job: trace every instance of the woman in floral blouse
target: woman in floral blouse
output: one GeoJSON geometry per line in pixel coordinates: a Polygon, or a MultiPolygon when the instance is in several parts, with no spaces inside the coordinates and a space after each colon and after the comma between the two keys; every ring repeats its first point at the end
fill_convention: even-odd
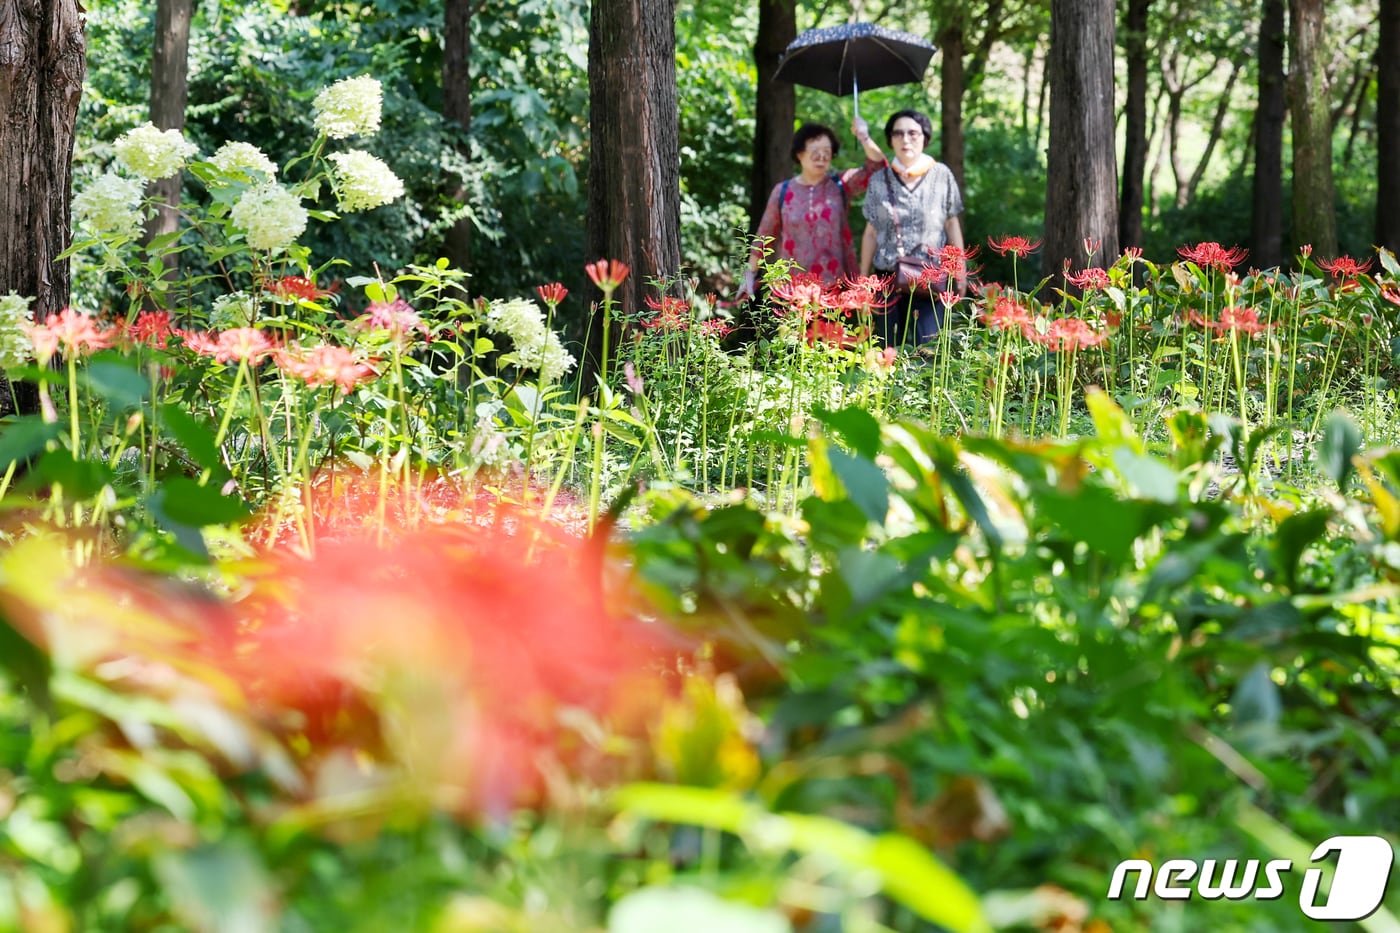
{"type": "Polygon", "coordinates": [[[817,276],[824,285],[857,275],[857,258],[848,220],[850,199],[865,192],[871,174],[884,165],[883,153],[870,136],[866,122],[856,117],[851,128],[867,157],[865,164],[839,173],[831,171],[831,161],[841,148],[834,131],[824,125],[807,123],[794,133],[791,152],[800,169],[797,175],[774,187],[761,220],[739,295],[740,299],[753,295],[756,273],[767,249],[770,259],[791,259],[800,269],[817,276]]]}

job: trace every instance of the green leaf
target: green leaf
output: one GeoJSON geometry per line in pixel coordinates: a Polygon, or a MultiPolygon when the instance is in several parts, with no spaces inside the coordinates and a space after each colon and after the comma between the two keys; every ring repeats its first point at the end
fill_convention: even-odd
{"type": "Polygon", "coordinates": [[[195,528],[238,521],[250,515],[249,507],[238,498],[224,495],[212,486],[202,486],[192,478],[176,476],[167,479],[149,496],[150,509],[166,522],[195,528]]]}
{"type": "Polygon", "coordinates": [[[219,470],[222,465],[216,445],[214,430],[199,421],[178,405],[167,403],[159,408],[159,420],[164,429],[187,451],[193,461],[204,469],[219,470]]]}
{"type": "Polygon", "coordinates": [[[1329,417],[1324,427],[1317,451],[1321,467],[1333,480],[1341,491],[1345,491],[1346,484],[1353,470],[1352,458],[1361,450],[1362,438],[1359,428],[1349,417],[1339,411],[1329,417]]]}
{"type": "Polygon", "coordinates": [[[814,409],[813,414],[820,422],[839,436],[858,454],[873,461],[881,449],[881,430],[879,422],[868,410],[858,407],[848,407],[837,411],[831,411],[821,408],[814,409]]]}
{"type": "Polygon", "coordinates": [[[888,480],[884,472],[869,459],[850,455],[839,449],[833,449],[828,452],[830,465],[844,487],[847,495],[869,520],[883,526],[889,507],[889,495],[888,480]]]}
{"type": "Polygon", "coordinates": [[[1334,513],[1329,509],[1316,509],[1291,515],[1280,522],[1275,533],[1269,541],[1276,571],[1281,575],[1290,589],[1296,589],[1298,564],[1305,549],[1323,536],[1334,513]]]}
{"type": "Polygon", "coordinates": [[[7,421],[0,428],[0,472],[8,468],[10,464],[25,460],[43,449],[51,441],[58,437],[61,428],[55,423],[45,423],[40,415],[30,415],[7,421]]]}
{"type": "Polygon", "coordinates": [[[1232,718],[1236,726],[1247,726],[1261,724],[1276,727],[1282,715],[1282,705],[1277,684],[1271,678],[1269,665],[1263,661],[1255,664],[1240,682],[1231,699],[1232,718]]]}
{"type": "Polygon", "coordinates": [[[105,360],[94,360],[81,371],[80,383],[93,393],[120,408],[139,407],[151,389],[149,380],[140,372],[127,363],[105,360]]]}
{"type": "Polygon", "coordinates": [[[1155,458],[1137,453],[1126,447],[1120,447],[1113,453],[1113,461],[1119,472],[1128,483],[1134,496],[1150,499],[1170,505],[1176,504],[1179,497],[1179,476],[1174,470],[1155,458]]]}

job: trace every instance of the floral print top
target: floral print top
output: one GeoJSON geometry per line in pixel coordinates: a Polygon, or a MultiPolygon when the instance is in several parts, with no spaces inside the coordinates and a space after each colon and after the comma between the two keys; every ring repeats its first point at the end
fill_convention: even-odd
{"type": "Polygon", "coordinates": [[[858,263],[847,214],[850,200],[865,192],[872,174],[885,163],[868,159],[863,166],[828,175],[815,185],[808,185],[795,177],[774,187],[757,230],[757,249],[770,249],[769,259],[791,259],[802,269],[819,276],[824,285],[858,275],[858,263]]]}

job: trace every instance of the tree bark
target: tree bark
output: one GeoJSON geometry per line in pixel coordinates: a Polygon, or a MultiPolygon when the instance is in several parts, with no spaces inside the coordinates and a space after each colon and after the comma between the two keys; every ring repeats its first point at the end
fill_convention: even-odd
{"type": "Polygon", "coordinates": [[[941,159],[953,173],[961,190],[966,190],[965,167],[965,141],[963,120],[964,72],[964,44],[963,13],[961,5],[957,3],[948,12],[948,19],[935,40],[942,62],[940,90],[940,149],[941,159]]]}
{"type": "Polygon", "coordinates": [[[1380,0],[1379,37],[1377,56],[1377,194],[1375,244],[1400,254],[1400,0],[1380,0]]]}
{"type": "Polygon", "coordinates": [[[1332,157],[1330,93],[1326,71],[1328,51],[1326,40],[1324,0],[1290,0],[1290,69],[1288,88],[1293,146],[1292,207],[1292,235],[1297,244],[1310,244],[1319,257],[1336,257],[1338,242],[1332,157]]]}
{"type": "MultiPolygon", "coordinates": [[[[82,10],[77,0],[0,0],[0,180],[0,294],[12,292],[35,299],[30,308],[37,319],[59,311],[68,304],[70,287],[69,263],[53,259],[70,244],[71,167],[76,117],[85,72],[86,58],[82,10]]],[[[31,410],[38,397],[17,387],[13,394],[0,376],[0,412],[31,410]]]]}
{"type": "Polygon", "coordinates": [[[1254,173],[1252,192],[1252,251],[1255,265],[1265,269],[1280,266],[1283,261],[1283,136],[1286,113],[1284,57],[1286,37],[1286,0],[1263,0],[1258,47],[1258,105],[1255,128],[1254,173]]]}
{"type": "Polygon", "coordinates": [[[1203,179],[1214,152],[1223,134],[1224,124],[1232,99],[1232,93],[1243,67],[1241,63],[1237,62],[1231,65],[1231,71],[1225,86],[1218,99],[1216,112],[1213,118],[1206,146],[1194,170],[1187,181],[1183,197],[1180,202],[1182,206],[1191,202],[1203,179]]]}
{"type": "Polygon", "coordinates": [[[1106,264],[1118,256],[1117,188],[1114,95],[1114,0],[1051,0],[1049,144],[1048,148],[1045,250],[1045,271],[1053,273],[1050,284],[1066,285],[1060,274],[1065,265],[1078,270],[1089,264],[1084,241],[1098,243],[1094,264],[1106,264]]]}
{"type": "MultiPolygon", "coordinates": [[[[150,120],[160,130],[184,130],[188,90],[188,49],[194,0],[157,0],[151,82],[150,120]]],[[[147,188],[147,195],[153,199],[157,209],[146,225],[144,242],[148,244],[156,237],[174,232],[178,225],[177,209],[182,191],[182,173],[177,173],[171,177],[151,182],[147,188]]],[[[168,253],[163,259],[167,274],[173,273],[178,265],[178,256],[168,253]]]]}
{"type": "Polygon", "coordinates": [[[791,145],[795,119],[795,87],[792,83],[773,79],[782,53],[796,35],[796,0],[759,0],[759,18],[754,54],[757,73],[754,141],[749,212],[751,234],[756,231],[772,188],[793,172],[791,145]]]}
{"type": "MultiPolygon", "coordinates": [[[[471,21],[481,0],[445,0],[444,8],[443,57],[443,116],[451,124],[455,124],[459,131],[457,150],[464,159],[470,159],[469,136],[472,116],[470,66],[472,50],[471,35],[471,21]]],[[[452,265],[463,270],[470,268],[473,225],[469,217],[462,217],[449,228],[444,237],[444,254],[452,265]]],[[[456,203],[463,203],[469,195],[460,187],[450,195],[456,203]]]]}
{"type": "MultiPolygon", "coordinates": [[[[649,280],[671,281],[680,267],[679,199],[679,133],[675,68],[674,0],[594,0],[591,6],[589,56],[590,112],[590,146],[588,188],[587,245],[590,258],[619,260],[628,264],[632,272],[614,296],[613,322],[640,312],[649,280]]],[[[602,319],[596,314],[590,325],[585,373],[594,372],[602,357],[602,319]]],[[[608,343],[615,350],[617,339],[608,343]]]]}
{"type": "Polygon", "coordinates": [[[1122,247],[1141,247],[1143,243],[1144,180],[1148,150],[1147,101],[1148,66],[1147,53],[1147,31],[1151,0],[1129,0],[1124,33],[1124,42],[1127,72],[1127,100],[1125,104],[1125,138],[1119,219],[1119,242],[1122,247]]]}

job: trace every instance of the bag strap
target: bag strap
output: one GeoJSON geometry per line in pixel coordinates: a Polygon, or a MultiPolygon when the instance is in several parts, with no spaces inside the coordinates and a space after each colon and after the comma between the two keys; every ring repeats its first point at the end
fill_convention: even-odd
{"type": "Polygon", "coordinates": [[[829,176],[835,183],[842,196],[843,204],[843,208],[849,211],[849,197],[846,187],[839,174],[834,172],[829,172],[829,176]]]}
{"type": "Polygon", "coordinates": [[[886,170],[889,176],[886,181],[887,191],[887,201],[891,218],[894,224],[896,240],[896,261],[906,255],[902,245],[902,238],[898,215],[898,211],[894,202],[894,177],[892,168],[887,165],[886,170]]]}

